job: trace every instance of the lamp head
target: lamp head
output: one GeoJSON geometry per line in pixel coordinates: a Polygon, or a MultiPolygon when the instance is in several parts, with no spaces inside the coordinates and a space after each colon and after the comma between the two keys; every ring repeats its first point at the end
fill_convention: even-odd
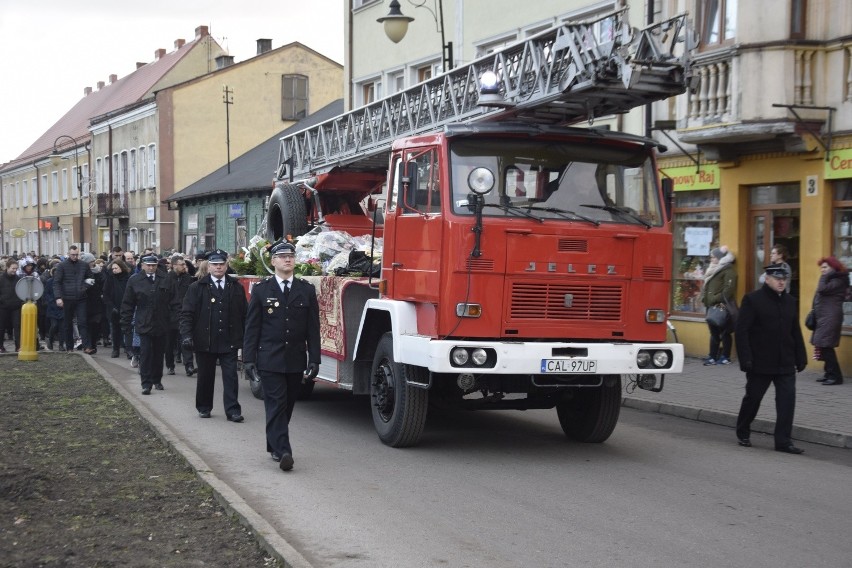
{"type": "Polygon", "coordinates": [[[377,22],[383,23],[386,36],[393,42],[397,43],[403,39],[407,32],[409,23],[415,19],[411,17],[401,14],[401,8],[398,0],[392,0],[390,3],[390,11],[387,16],[377,19],[377,22]]]}

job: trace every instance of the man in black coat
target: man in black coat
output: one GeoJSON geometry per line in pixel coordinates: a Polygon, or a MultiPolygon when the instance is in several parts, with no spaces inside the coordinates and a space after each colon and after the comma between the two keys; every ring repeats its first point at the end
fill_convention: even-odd
{"type": "Polygon", "coordinates": [[[64,315],[63,321],[66,346],[66,350],[71,354],[74,349],[74,340],[73,325],[75,317],[83,349],[92,349],[88,332],[87,303],[86,297],[88,288],[94,284],[93,274],[88,263],[80,261],[80,254],[76,245],[71,245],[66,259],[57,266],[54,276],[54,291],[57,306],[63,309],[64,315]]]}
{"type": "Polygon", "coordinates": [[[196,393],[196,408],[201,418],[210,418],[213,406],[216,366],[218,360],[221,369],[223,386],[223,400],[226,417],[230,422],[242,422],[243,418],[238,398],[237,350],[242,346],[247,306],[244,288],[237,280],[226,275],[227,265],[227,252],[216,250],[209,254],[208,261],[209,274],[190,285],[184,297],[180,315],[180,334],[186,351],[196,351],[198,370],[196,393]]]}
{"type": "Polygon", "coordinates": [[[807,359],[802,333],[799,323],[797,302],[785,289],[790,276],[788,268],[780,263],[765,267],[765,282],[761,288],[746,295],[743,299],[736,326],[735,338],[741,370],[747,373],[746,392],[738,415],[736,431],[739,445],[750,448],[750,426],[757,414],[763,397],[770,384],[774,384],[776,392],[776,403],[775,450],[798,455],[804,452],[792,444],[791,436],[795,405],[795,389],[796,371],[801,372],[806,367],[807,359]]]}
{"type": "MultiPolygon", "coordinates": [[[[165,360],[169,376],[174,374],[175,363],[184,363],[187,376],[192,376],[195,372],[192,350],[182,348],[178,322],[176,321],[169,333],[165,355],[165,360]]],[[[182,304],[190,285],[194,282],[194,278],[188,274],[186,262],[183,256],[176,254],[171,257],[171,270],[167,273],[167,277],[174,281],[179,300],[182,304]]]]}
{"type": "Polygon", "coordinates": [[[289,437],[289,423],[302,380],[312,380],[317,374],[320,362],[319,308],[315,289],[311,284],[293,277],[295,262],[295,246],[283,241],[271,249],[271,260],[276,275],[255,285],[252,290],[248,309],[243,350],[243,362],[247,373],[258,372],[264,392],[267,448],[284,472],[292,469],[294,463],[289,437]]]}
{"type": "Polygon", "coordinates": [[[169,329],[180,308],[174,283],[161,274],[157,272],[158,260],[156,255],[150,254],[142,258],[143,271],[135,274],[128,280],[120,311],[121,326],[127,335],[134,327],[140,338],[140,369],[142,393],[146,395],[150,394],[152,386],[158,390],[164,390],[162,383],[165,345],[169,329]]]}

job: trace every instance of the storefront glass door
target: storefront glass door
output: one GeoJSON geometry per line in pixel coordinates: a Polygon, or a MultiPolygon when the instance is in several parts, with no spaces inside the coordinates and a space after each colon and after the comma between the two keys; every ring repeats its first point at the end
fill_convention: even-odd
{"type": "Polygon", "coordinates": [[[752,247],[741,266],[741,277],[748,274],[752,290],[760,286],[759,280],[764,268],[770,261],[770,251],[776,244],[786,248],[788,253],[787,263],[792,267],[792,277],[790,291],[793,296],[799,298],[799,277],[800,273],[799,260],[800,234],[799,184],[784,184],[782,185],[756,186],[750,188],[750,240],[752,247]]]}

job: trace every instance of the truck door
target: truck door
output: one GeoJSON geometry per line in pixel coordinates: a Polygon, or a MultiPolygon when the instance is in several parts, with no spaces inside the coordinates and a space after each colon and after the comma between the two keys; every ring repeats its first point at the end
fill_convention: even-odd
{"type": "Polygon", "coordinates": [[[441,194],[440,190],[438,154],[434,148],[406,149],[402,159],[394,162],[394,177],[388,201],[388,212],[386,216],[385,237],[386,241],[383,256],[384,275],[388,283],[388,295],[394,299],[437,303],[439,282],[441,231],[441,194]]]}

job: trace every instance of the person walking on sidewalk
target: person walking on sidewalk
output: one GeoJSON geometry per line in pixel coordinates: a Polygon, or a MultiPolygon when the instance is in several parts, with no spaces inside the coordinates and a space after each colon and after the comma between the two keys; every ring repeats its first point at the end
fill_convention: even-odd
{"type": "MultiPolygon", "coordinates": [[[[3,273],[0,277],[0,329],[6,330],[8,326],[12,326],[15,351],[19,351],[21,342],[20,334],[21,330],[21,310],[24,303],[17,295],[15,289],[17,283],[21,277],[17,274],[19,267],[19,262],[13,259],[8,259],[5,264],[3,273]]],[[[2,340],[0,336],[0,352],[5,352],[2,340]]]]}
{"type": "Polygon", "coordinates": [[[803,451],[793,445],[791,437],[795,406],[795,389],[796,373],[806,369],[807,359],[803,337],[799,323],[797,302],[786,290],[787,281],[790,277],[790,271],[779,263],[765,267],[765,283],[761,288],[748,294],[743,298],[736,327],[736,344],[741,370],[746,373],[745,394],[737,417],[736,430],[739,445],[750,448],[750,427],[758,412],[762,400],[770,384],[774,384],[776,395],[776,424],[774,432],[774,442],[776,451],[800,455],[803,451]]]}
{"type": "Polygon", "coordinates": [[[109,275],[104,281],[103,298],[106,315],[110,323],[112,349],[111,358],[119,358],[122,347],[129,353],[132,348],[130,335],[123,333],[121,329],[120,316],[120,308],[130,276],[130,269],[120,257],[110,262],[108,271],[109,275]]]}
{"type": "Polygon", "coordinates": [[[244,288],[237,280],[227,276],[227,253],[221,250],[211,252],[208,259],[209,275],[189,285],[184,297],[180,314],[180,334],[185,353],[195,351],[198,365],[196,393],[196,408],[201,418],[210,418],[213,406],[216,366],[218,360],[222,374],[224,410],[227,420],[233,422],[243,422],[241,407],[238,400],[239,381],[237,369],[237,352],[243,343],[247,305],[244,288]]]}
{"type": "MultiPolygon", "coordinates": [[[[725,246],[711,250],[710,263],[704,275],[704,284],[701,295],[702,302],[707,309],[717,305],[726,306],[726,299],[731,300],[736,296],[737,274],[734,266],[735,258],[732,252],[725,246]]],[[[734,322],[729,317],[729,325],[720,327],[707,320],[707,324],[710,332],[710,347],[709,354],[703,365],[730,364],[730,359],[732,347],[732,334],[734,322]]]]}
{"type": "Polygon", "coordinates": [[[152,387],[164,391],[162,380],[166,339],[173,318],[177,318],[180,307],[174,284],[162,274],[157,272],[158,260],[156,255],[150,254],[142,258],[143,271],[130,277],[127,284],[120,311],[121,327],[128,334],[134,327],[140,338],[140,368],[142,394],[150,395],[152,387]]]}
{"type": "Polygon", "coordinates": [[[825,385],[839,385],[843,383],[843,374],[839,365],[835,348],[840,345],[841,331],[843,320],[843,304],[849,283],[849,278],[844,266],[835,257],[831,256],[820,259],[817,264],[820,268],[821,275],[813,301],[813,306],[816,324],[809,342],[815,347],[814,354],[814,359],[824,362],[824,377],[818,381],[825,385]]]}
{"type": "Polygon", "coordinates": [[[315,289],[310,283],[293,277],[295,262],[295,247],[287,242],[282,242],[271,248],[271,260],[276,274],[253,287],[247,315],[243,351],[244,368],[247,374],[259,374],[264,393],[267,449],[283,471],[291,470],[294,463],[289,436],[289,424],[302,381],[312,380],[318,373],[320,357],[319,307],[315,289]]]}
{"type": "MultiPolygon", "coordinates": [[[[175,364],[183,362],[187,376],[192,376],[195,372],[193,360],[193,354],[191,349],[185,349],[182,345],[178,322],[176,321],[173,327],[169,332],[165,355],[165,360],[169,375],[174,375],[175,364]]],[[[183,256],[176,254],[171,257],[171,269],[166,276],[174,282],[180,304],[182,304],[190,285],[194,282],[194,278],[188,274],[185,260],[183,256]]],[[[242,344],[241,336],[238,345],[242,344]]]]}

